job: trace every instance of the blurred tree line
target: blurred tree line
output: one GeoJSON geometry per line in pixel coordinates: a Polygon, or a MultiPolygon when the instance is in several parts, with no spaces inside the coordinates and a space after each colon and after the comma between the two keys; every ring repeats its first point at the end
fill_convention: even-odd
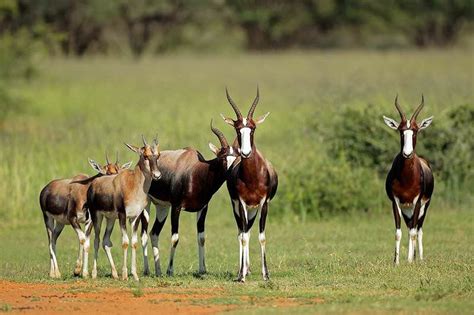
{"type": "Polygon", "coordinates": [[[50,54],[83,55],[89,53],[130,53],[138,57],[146,52],[155,53],[178,49],[203,50],[217,50],[231,47],[235,49],[262,50],[291,48],[340,47],[367,47],[374,48],[414,46],[421,47],[454,45],[459,39],[460,35],[472,29],[474,13],[474,0],[286,0],[132,0],[0,0],[0,37],[11,36],[18,39],[21,34],[28,41],[41,42],[50,54]]]}

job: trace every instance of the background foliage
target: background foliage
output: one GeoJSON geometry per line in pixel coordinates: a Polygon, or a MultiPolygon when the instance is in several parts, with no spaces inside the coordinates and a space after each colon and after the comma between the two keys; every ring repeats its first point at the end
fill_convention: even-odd
{"type": "Polygon", "coordinates": [[[108,1],[96,0],[1,0],[0,5],[0,35],[11,34],[20,35],[24,32],[45,44],[50,52],[71,55],[83,55],[89,53],[106,53],[142,55],[147,52],[156,53],[181,49],[208,51],[236,49],[265,50],[289,48],[344,47],[370,47],[374,48],[452,46],[460,41],[473,29],[474,6],[471,0],[384,0],[380,1],[324,0],[299,0],[295,1],[275,0],[242,0],[234,1],[218,0],[202,1],[164,0],[160,1],[148,0],[133,1],[129,0],[108,1]]]}

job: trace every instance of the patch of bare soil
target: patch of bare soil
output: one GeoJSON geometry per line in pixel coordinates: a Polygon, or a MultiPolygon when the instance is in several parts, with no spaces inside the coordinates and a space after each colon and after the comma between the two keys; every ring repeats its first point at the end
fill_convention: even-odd
{"type": "Polygon", "coordinates": [[[166,288],[162,289],[145,289],[135,292],[130,289],[118,288],[95,288],[89,285],[80,283],[64,284],[19,283],[7,281],[0,281],[0,306],[3,311],[16,312],[24,312],[30,314],[82,314],[86,313],[103,314],[142,314],[146,313],[177,314],[212,314],[234,309],[236,305],[213,305],[209,300],[220,295],[217,290],[181,290],[170,290],[166,288]]]}
{"type": "Polygon", "coordinates": [[[36,283],[20,283],[0,280],[0,311],[6,311],[14,313],[41,314],[82,314],[86,313],[101,314],[144,314],[148,313],[173,314],[211,314],[220,313],[251,305],[255,307],[263,306],[270,307],[293,307],[308,303],[316,304],[324,302],[318,299],[301,300],[297,299],[276,297],[272,298],[267,297],[255,299],[250,296],[237,298],[237,302],[224,302],[229,293],[219,289],[150,288],[142,289],[96,287],[92,284],[83,282],[50,284],[36,283]]]}

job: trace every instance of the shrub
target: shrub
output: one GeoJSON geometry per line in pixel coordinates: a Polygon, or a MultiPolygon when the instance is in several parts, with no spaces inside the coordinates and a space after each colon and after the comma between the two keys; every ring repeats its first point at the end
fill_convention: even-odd
{"type": "Polygon", "coordinates": [[[384,185],[375,173],[365,168],[351,166],[344,158],[332,159],[326,156],[319,160],[315,157],[302,160],[300,164],[294,165],[287,177],[285,185],[280,193],[284,196],[279,198],[289,203],[290,209],[304,219],[308,216],[319,218],[341,213],[348,213],[360,211],[373,212],[379,210],[384,193],[384,185]]]}

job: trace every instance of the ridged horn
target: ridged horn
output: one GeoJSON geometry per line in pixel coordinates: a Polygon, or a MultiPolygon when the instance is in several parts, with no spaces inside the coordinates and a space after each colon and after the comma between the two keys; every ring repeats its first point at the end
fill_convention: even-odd
{"type": "Polygon", "coordinates": [[[395,100],[395,106],[402,120],[402,121],[406,121],[406,117],[401,108],[401,107],[398,102],[398,95],[397,93],[395,100]]]}
{"type": "Polygon", "coordinates": [[[143,134],[142,135],[142,140],[145,147],[148,146],[148,145],[143,134]]]}
{"type": "Polygon", "coordinates": [[[252,118],[256,107],[259,101],[259,88],[257,84],[257,92],[256,96],[248,113],[247,118],[252,118]]]}
{"type": "Polygon", "coordinates": [[[416,121],[418,115],[421,111],[424,105],[424,97],[422,93],[422,99],[420,104],[415,111],[412,116],[411,118],[412,122],[413,120],[416,121]]]}
{"type": "Polygon", "coordinates": [[[227,147],[229,146],[227,141],[223,133],[219,130],[213,126],[213,121],[211,118],[211,121],[210,126],[212,131],[218,138],[220,142],[222,147],[227,147]]]}
{"type": "Polygon", "coordinates": [[[106,159],[106,163],[109,164],[110,164],[110,163],[107,151],[105,153],[106,159]]]}
{"type": "Polygon", "coordinates": [[[232,107],[234,111],[237,116],[237,119],[241,120],[242,119],[242,115],[239,109],[235,103],[230,96],[228,91],[227,87],[225,88],[226,92],[226,96],[228,101],[232,107]]]}

